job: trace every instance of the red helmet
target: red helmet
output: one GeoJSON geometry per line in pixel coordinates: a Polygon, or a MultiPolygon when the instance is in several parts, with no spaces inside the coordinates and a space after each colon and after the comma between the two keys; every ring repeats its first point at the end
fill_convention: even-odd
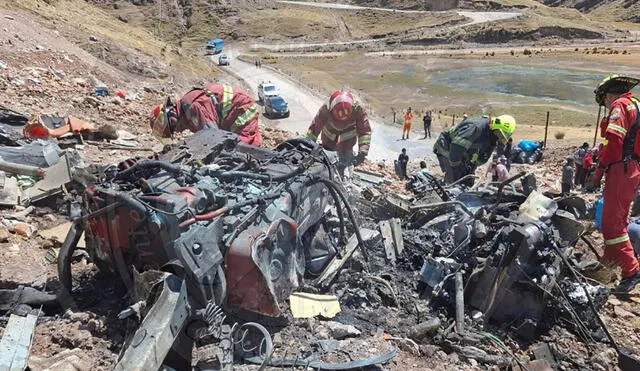
{"type": "Polygon", "coordinates": [[[354,100],[352,94],[342,91],[337,91],[332,94],[329,103],[329,109],[336,120],[340,120],[341,121],[349,119],[353,110],[353,106],[354,100]]]}

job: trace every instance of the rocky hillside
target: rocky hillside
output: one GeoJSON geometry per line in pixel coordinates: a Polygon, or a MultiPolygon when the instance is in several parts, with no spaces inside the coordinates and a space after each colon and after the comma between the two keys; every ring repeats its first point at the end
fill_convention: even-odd
{"type": "Polygon", "coordinates": [[[548,6],[559,7],[567,7],[574,8],[580,11],[606,20],[625,21],[640,23],[640,2],[637,0],[536,0],[548,6]]]}
{"type": "Polygon", "coordinates": [[[355,5],[377,7],[418,10],[432,10],[436,11],[441,10],[448,10],[458,8],[460,1],[458,0],[427,0],[423,1],[417,0],[354,0],[349,2],[355,5]]]}
{"type": "Polygon", "coordinates": [[[273,2],[266,0],[123,0],[85,0],[98,6],[114,15],[123,21],[142,25],[151,30],[161,38],[187,48],[201,45],[202,40],[218,37],[236,39],[243,39],[247,36],[241,31],[243,22],[241,15],[242,10],[250,10],[262,9],[273,2]]]}

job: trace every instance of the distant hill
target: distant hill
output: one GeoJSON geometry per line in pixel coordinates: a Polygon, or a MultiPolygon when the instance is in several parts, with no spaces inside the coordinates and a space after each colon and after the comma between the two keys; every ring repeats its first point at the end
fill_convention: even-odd
{"type": "Polygon", "coordinates": [[[580,11],[605,20],[626,21],[640,23],[640,1],[636,0],[536,0],[539,2],[548,6],[557,7],[567,7],[574,8],[580,11]]]}

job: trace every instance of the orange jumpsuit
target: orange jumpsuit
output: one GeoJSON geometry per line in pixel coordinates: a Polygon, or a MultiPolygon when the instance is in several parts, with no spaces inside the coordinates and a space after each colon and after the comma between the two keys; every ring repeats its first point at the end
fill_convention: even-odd
{"type": "Polygon", "coordinates": [[[349,119],[341,121],[334,118],[326,104],[321,107],[312,122],[308,130],[306,137],[315,142],[321,135],[321,141],[324,148],[331,151],[337,151],[340,161],[343,166],[348,166],[353,158],[353,147],[357,141],[359,152],[368,153],[371,140],[371,129],[367,114],[361,104],[357,102],[353,104],[353,110],[349,119]]]}
{"type": "MultiPolygon", "coordinates": [[[[624,161],[623,154],[623,143],[633,125],[637,125],[639,101],[630,93],[626,93],[612,103],[608,119],[602,122],[601,131],[606,140],[599,156],[600,167],[606,167],[606,173],[604,195],[604,205],[602,219],[602,230],[605,241],[605,249],[604,260],[622,267],[622,277],[629,277],[635,275],[639,269],[639,264],[627,232],[629,217],[630,206],[636,195],[640,182],[640,165],[636,157],[624,161]]],[[[636,155],[640,154],[640,142],[636,137],[634,145],[634,151],[636,155]]]]}
{"type": "Polygon", "coordinates": [[[406,133],[406,138],[409,139],[409,133],[410,133],[413,115],[411,112],[406,112],[404,116],[405,121],[404,124],[403,132],[402,137],[404,140],[405,136],[405,131],[406,133]]]}

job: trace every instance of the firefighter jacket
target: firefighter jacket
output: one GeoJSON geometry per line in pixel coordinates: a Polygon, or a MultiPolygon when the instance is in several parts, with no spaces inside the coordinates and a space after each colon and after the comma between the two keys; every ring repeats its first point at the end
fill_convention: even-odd
{"type": "Polygon", "coordinates": [[[482,118],[469,118],[464,120],[457,125],[441,133],[434,147],[434,153],[447,159],[451,167],[457,168],[462,167],[468,175],[471,173],[479,166],[487,162],[490,158],[492,153],[495,149],[497,140],[493,134],[490,125],[490,118],[480,117],[482,118]]]}
{"type": "Polygon", "coordinates": [[[625,156],[623,148],[626,140],[630,147],[628,155],[640,156],[640,141],[629,137],[632,128],[636,123],[639,117],[638,110],[640,107],[640,100],[634,97],[632,93],[626,93],[617,99],[612,103],[609,115],[607,119],[602,121],[601,131],[605,139],[599,157],[600,167],[607,167],[617,162],[623,161],[625,156]]]}
{"type": "Polygon", "coordinates": [[[359,152],[368,153],[371,141],[372,132],[366,111],[360,102],[354,101],[353,110],[350,118],[342,121],[336,120],[331,113],[326,104],[321,107],[312,122],[308,130],[306,137],[315,142],[321,134],[324,147],[329,150],[334,150],[341,151],[352,150],[357,140],[359,152]]]}
{"type": "Polygon", "coordinates": [[[254,101],[249,94],[242,90],[225,85],[208,84],[202,88],[196,88],[184,95],[177,104],[178,110],[178,118],[177,127],[172,131],[183,131],[188,129],[194,133],[210,126],[238,134],[242,142],[259,147],[262,141],[258,120],[258,108],[254,101]]]}

